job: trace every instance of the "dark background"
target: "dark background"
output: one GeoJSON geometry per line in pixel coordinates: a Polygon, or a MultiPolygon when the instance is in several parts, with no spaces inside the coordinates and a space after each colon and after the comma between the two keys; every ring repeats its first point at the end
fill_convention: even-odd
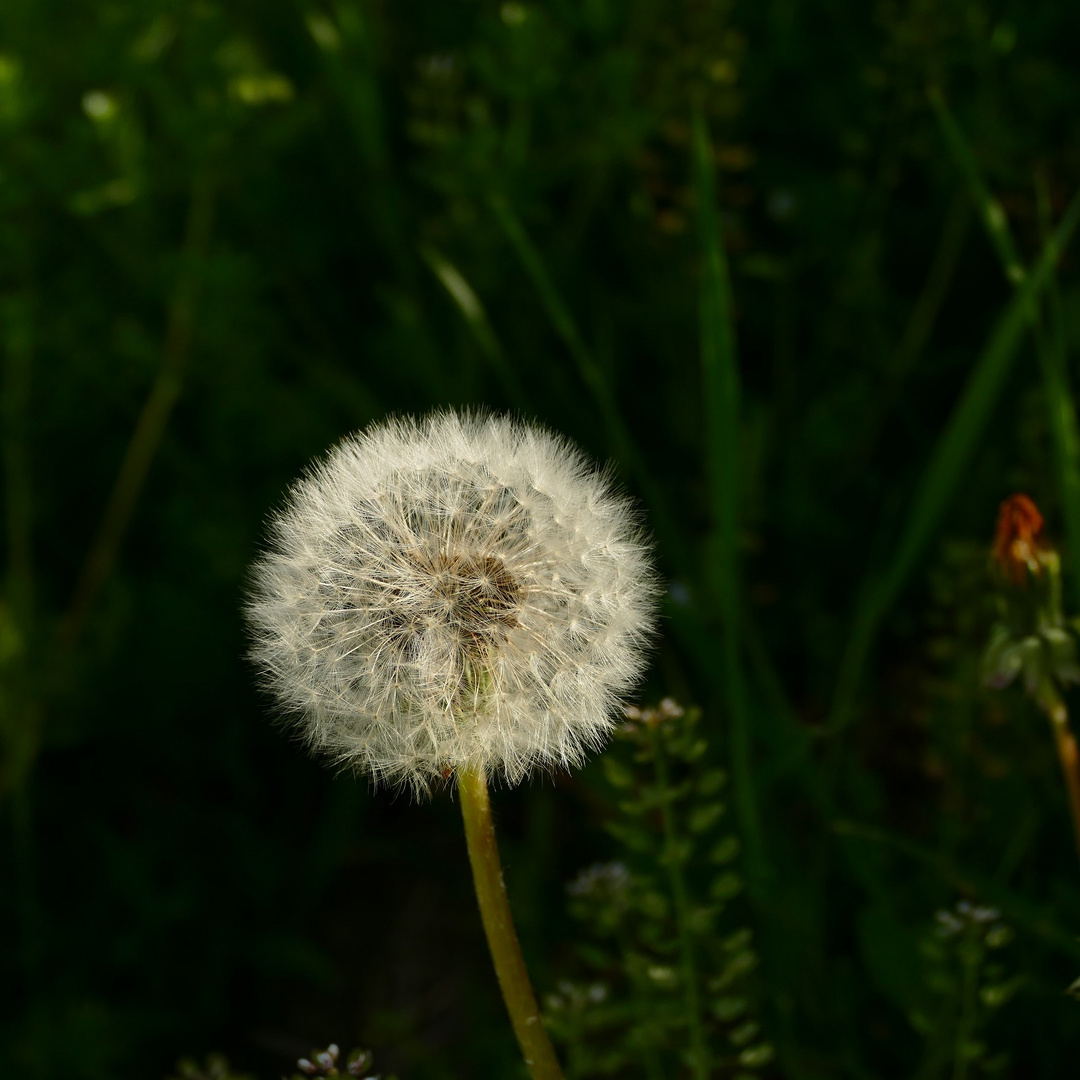
{"type": "MultiPolygon", "coordinates": [[[[4,588],[0,610],[0,926],[0,1076],[118,1080],[165,1076],[180,1056],[224,1050],[238,1067],[276,1077],[314,1044],[365,1044],[404,1079],[516,1076],[518,1067],[475,912],[456,807],[446,793],[421,806],[315,763],[279,728],[247,662],[239,605],[267,514],[310,458],[372,420],[449,405],[511,410],[569,435],[643,503],[666,583],[662,641],[642,696],[701,704],[711,752],[754,798],[767,873],[754,877],[738,912],[761,941],[763,1018],[777,1047],[776,1077],[913,1077],[917,1037],[907,1023],[910,943],[959,897],[996,903],[1017,936],[1007,960],[1020,986],[987,1035],[1016,1077],[1064,1077],[1080,1050],[1080,1005],[1062,993],[1080,971],[1080,873],[1048,724],[1018,689],[984,690],[978,662],[994,607],[986,563],[998,503],[1015,489],[1030,493],[1065,549],[1069,458],[1055,442],[1048,406],[1067,405],[1026,331],[996,388],[966,415],[966,443],[940,441],[1016,294],[985,226],[975,184],[927,93],[937,87],[1027,266],[1080,184],[1080,7],[968,0],[769,2],[299,3],[5,1],[0,12],[0,345],[3,354],[4,588]],[[709,318],[707,188],[694,167],[694,114],[704,123],[730,277],[740,396],[715,412],[702,361],[701,291],[709,318]],[[742,706],[724,673],[724,624],[738,610],[742,706]],[[733,551],[741,566],[734,602],[723,590],[733,551]],[[734,548],[718,524],[735,515],[734,548]]],[[[612,850],[601,824],[606,796],[596,765],[494,795],[518,926],[541,995],[558,983],[576,929],[566,916],[565,881],[612,850]]],[[[1043,299],[1050,332],[1074,371],[1080,316],[1076,259],[1066,252],[1043,299]]]]}

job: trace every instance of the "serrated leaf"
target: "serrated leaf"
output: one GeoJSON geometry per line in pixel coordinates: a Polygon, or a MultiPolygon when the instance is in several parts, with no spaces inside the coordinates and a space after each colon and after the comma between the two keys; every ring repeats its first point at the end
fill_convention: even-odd
{"type": "Polygon", "coordinates": [[[612,754],[601,759],[605,776],[609,783],[616,788],[628,788],[633,785],[635,778],[634,772],[612,754]]]}
{"type": "Polygon", "coordinates": [[[755,954],[749,950],[731,956],[720,975],[716,977],[712,985],[721,990],[725,989],[755,967],[757,962],[755,954]]]}
{"type": "Polygon", "coordinates": [[[743,886],[742,878],[735,872],[728,872],[715,879],[710,888],[710,897],[719,900],[728,900],[739,894],[743,886]]]}
{"type": "Polygon", "coordinates": [[[639,798],[621,800],[616,803],[617,809],[624,815],[636,818],[640,817],[652,808],[639,798]]]}
{"type": "Polygon", "coordinates": [[[739,1054],[739,1064],[749,1067],[758,1067],[767,1064],[773,1060],[775,1052],[771,1044],[763,1043],[755,1047],[748,1048],[739,1054]]]}
{"type": "Polygon", "coordinates": [[[687,817],[687,827],[691,833],[703,833],[713,827],[723,814],[725,807],[723,803],[716,802],[699,806],[690,811],[687,817]]]}
{"type": "Polygon", "coordinates": [[[679,755],[687,762],[693,762],[699,760],[705,753],[708,747],[707,742],[703,739],[697,739],[679,755]]]}
{"type": "Polygon", "coordinates": [[[727,773],[721,769],[713,769],[705,771],[698,779],[697,788],[700,795],[707,796],[713,795],[723,789],[727,782],[727,773]]]}
{"type": "Polygon", "coordinates": [[[1008,1002],[1016,992],[1021,982],[1020,978],[1015,978],[1006,982],[987,985],[980,988],[979,997],[988,1008],[997,1008],[1008,1002]]]}
{"type": "Polygon", "coordinates": [[[690,858],[693,852],[693,842],[688,838],[683,837],[674,840],[668,844],[660,856],[659,861],[663,866],[684,865],[690,858]]]}
{"type": "Polygon", "coordinates": [[[760,1026],[755,1020],[748,1020],[728,1034],[729,1039],[734,1046],[739,1047],[744,1045],[754,1039],[760,1030],[760,1026]]]}
{"type": "Polygon", "coordinates": [[[711,861],[720,864],[725,864],[732,861],[740,853],[741,847],[738,837],[728,836],[721,840],[711,851],[709,857],[711,861]]]}
{"type": "Polygon", "coordinates": [[[653,845],[651,836],[632,825],[625,825],[614,822],[609,822],[606,827],[610,835],[630,850],[638,852],[647,852],[651,850],[653,845]]]}
{"type": "Polygon", "coordinates": [[[650,980],[659,987],[666,990],[674,989],[678,983],[678,974],[672,967],[665,965],[652,965],[647,969],[647,974],[650,980]]]}
{"type": "Polygon", "coordinates": [[[577,953],[589,966],[597,970],[604,970],[610,965],[611,959],[609,953],[600,946],[589,943],[579,943],[576,947],[577,953]]]}
{"type": "Polygon", "coordinates": [[[722,942],[722,946],[726,951],[733,952],[740,952],[748,948],[752,940],[752,931],[748,928],[740,928],[722,942]]]}
{"type": "Polygon", "coordinates": [[[722,904],[703,906],[696,906],[691,909],[688,915],[688,924],[691,932],[701,935],[709,931],[717,917],[723,908],[722,904]]]}
{"type": "Polygon", "coordinates": [[[668,908],[668,899],[664,894],[654,890],[649,890],[642,893],[639,902],[639,910],[645,915],[657,919],[666,919],[668,908]]]}
{"type": "Polygon", "coordinates": [[[749,1002],[747,998],[740,996],[728,996],[717,999],[713,1004],[713,1014],[722,1021],[729,1022],[735,1019],[748,1009],[749,1002]]]}

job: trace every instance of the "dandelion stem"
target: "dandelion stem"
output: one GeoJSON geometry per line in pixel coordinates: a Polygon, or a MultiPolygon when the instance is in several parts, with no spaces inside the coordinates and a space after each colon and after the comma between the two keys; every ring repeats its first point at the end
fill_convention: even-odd
{"type": "Polygon", "coordinates": [[[1070,729],[1067,708],[1064,702],[1058,699],[1049,710],[1050,719],[1057,750],[1068,792],[1077,849],[1080,855],[1080,753],[1078,753],[1077,742],[1070,729]]]}
{"type": "Polygon", "coordinates": [[[502,874],[487,789],[486,778],[482,769],[459,769],[457,778],[470,862],[482,921],[501,990],[524,1059],[533,1080],[562,1080],[562,1072],[541,1018],[539,1008],[529,979],[512,919],[502,874]]]}

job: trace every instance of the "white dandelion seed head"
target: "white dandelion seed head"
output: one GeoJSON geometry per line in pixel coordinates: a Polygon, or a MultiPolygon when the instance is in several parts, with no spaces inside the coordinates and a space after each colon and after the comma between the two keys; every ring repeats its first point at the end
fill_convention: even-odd
{"type": "Polygon", "coordinates": [[[573,765],[604,743],[641,672],[653,624],[658,591],[649,551],[630,502],[569,443],[541,428],[504,417],[444,412],[421,419],[389,420],[343,440],[292,487],[283,509],[272,519],[270,547],[255,564],[247,614],[254,638],[252,655],[280,704],[298,720],[309,745],[380,780],[424,792],[450,768],[482,769],[515,784],[536,767],[573,765]]]}

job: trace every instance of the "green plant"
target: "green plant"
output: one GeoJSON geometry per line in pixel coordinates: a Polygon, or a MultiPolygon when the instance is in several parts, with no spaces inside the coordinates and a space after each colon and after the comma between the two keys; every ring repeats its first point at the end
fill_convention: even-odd
{"type": "Polygon", "coordinates": [[[707,763],[708,745],[700,729],[700,710],[684,710],[668,698],[655,708],[630,710],[603,765],[617,811],[606,827],[620,848],[618,860],[587,868],[568,887],[570,906],[586,935],[575,950],[579,975],[564,979],[545,1002],[550,1025],[566,1053],[569,1077],[640,1076],[661,1080],[677,1077],[751,1077],[772,1060],[773,1050],[757,1019],[754,984],[757,961],[750,931],[733,919],[729,905],[744,886],[737,868],[739,842],[724,827],[727,773],[707,763]]]}

